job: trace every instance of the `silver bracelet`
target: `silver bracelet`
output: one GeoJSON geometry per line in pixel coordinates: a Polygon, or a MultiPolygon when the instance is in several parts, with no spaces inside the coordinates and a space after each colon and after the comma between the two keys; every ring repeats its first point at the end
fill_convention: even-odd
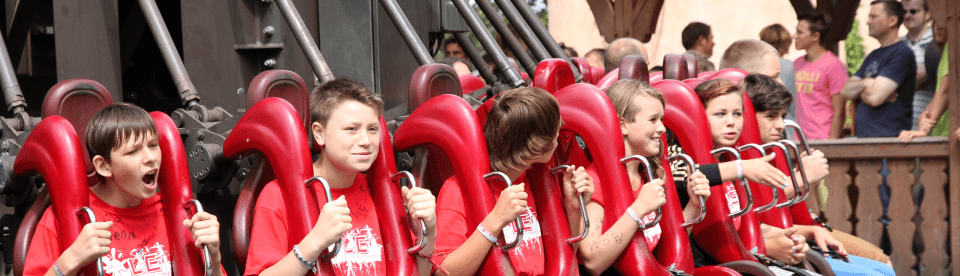
{"type": "Polygon", "coordinates": [[[643,226],[643,222],[642,224],[641,220],[637,214],[632,210],[633,209],[628,207],[626,210],[626,212],[638,225],[641,229],[643,226]]]}
{"type": "Polygon", "coordinates": [[[481,225],[478,225],[477,228],[478,232],[480,232],[486,239],[495,244],[497,243],[497,238],[490,232],[485,228],[481,225]]]}
{"type": "Polygon", "coordinates": [[[315,274],[317,274],[317,262],[316,260],[312,262],[306,260],[302,255],[298,247],[298,245],[294,245],[293,248],[293,253],[300,263],[302,265],[307,268],[315,274]]]}
{"type": "Polygon", "coordinates": [[[65,276],[59,268],[57,262],[57,260],[56,259],[53,265],[53,269],[56,275],[59,276],[65,276]]]}

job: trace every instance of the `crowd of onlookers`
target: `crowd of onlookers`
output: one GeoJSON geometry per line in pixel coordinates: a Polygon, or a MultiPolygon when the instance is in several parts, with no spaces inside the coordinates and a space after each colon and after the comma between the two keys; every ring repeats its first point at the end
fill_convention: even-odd
{"type": "MultiPolygon", "coordinates": [[[[826,41],[831,29],[832,21],[829,15],[819,11],[798,13],[798,23],[793,33],[781,24],[772,24],[762,29],[758,40],[748,39],[737,41],[724,51],[719,67],[709,60],[714,54],[714,35],[710,26],[701,22],[691,22],[681,32],[681,42],[686,52],[697,57],[697,72],[705,72],[728,68],[737,68],[778,78],[795,98],[787,111],[787,119],[798,121],[809,139],[834,139],[852,136],[859,137],[898,137],[904,143],[921,136],[945,136],[949,134],[946,112],[947,71],[946,28],[933,20],[925,0],[905,0],[893,4],[883,1],[872,2],[867,24],[870,36],[880,42],[880,47],[868,54],[859,69],[851,75],[838,56],[836,41],[826,41]],[[792,61],[784,58],[792,45],[806,54],[792,61]],[[901,24],[908,30],[905,36],[898,36],[901,24]]],[[[628,55],[637,55],[650,62],[650,57],[643,43],[628,37],[614,40],[605,48],[594,48],[582,56],[592,67],[603,68],[608,72],[618,67],[622,58],[628,55]]],[[[476,72],[456,40],[449,38],[442,43],[445,57],[439,61],[450,64],[461,74],[476,72]]],[[[568,56],[575,57],[578,53],[571,48],[563,46],[568,56]]],[[[662,71],[662,66],[654,66],[650,72],[662,71]]],[[[489,67],[495,67],[489,57],[485,57],[489,67]]],[[[954,136],[960,139],[960,130],[954,136]]]]}

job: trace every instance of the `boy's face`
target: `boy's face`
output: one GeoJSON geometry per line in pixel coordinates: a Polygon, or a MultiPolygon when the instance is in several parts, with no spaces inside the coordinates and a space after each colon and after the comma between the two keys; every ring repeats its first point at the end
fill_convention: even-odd
{"type": "Polygon", "coordinates": [[[319,162],[334,166],[342,171],[356,172],[365,171],[370,168],[378,153],[380,142],[380,136],[379,117],[373,108],[352,100],[348,100],[336,107],[325,126],[323,126],[318,122],[313,123],[312,130],[315,140],[322,148],[319,162]]]}
{"type": "Polygon", "coordinates": [[[781,140],[782,133],[785,128],[784,121],[787,112],[786,107],[778,110],[770,110],[757,113],[757,117],[762,143],[766,143],[775,142],[781,140]]]}
{"type": "Polygon", "coordinates": [[[819,37],[815,36],[820,34],[814,34],[810,32],[810,23],[806,20],[800,20],[797,25],[796,30],[794,37],[795,43],[795,47],[800,50],[805,50],[818,42],[819,37]]]}
{"type": "Polygon", "coordinates": [[[156,193],[158,173],[161,162],[161,153],[157,136],[153,134],[145,134],[138,139],[134,139],[132,135],[124,139],[120,147],[110,151],[110,161],[105,160],[102,156],[98,155],[93,158],[94,167],[100,175],[108,179],[107,185],[115,184],[127,202],[136,202],[153,197],[156,193]]]}
{"type": "Polygon", "coordinates": [[[729,93],[717,97],[707,102],[705,109],[710,125],[714,143],[714,148],[727,147],[733,146],[739,138],[743,123],[742,111],[743,101],[741,95],[734,93],[729,93]]]}

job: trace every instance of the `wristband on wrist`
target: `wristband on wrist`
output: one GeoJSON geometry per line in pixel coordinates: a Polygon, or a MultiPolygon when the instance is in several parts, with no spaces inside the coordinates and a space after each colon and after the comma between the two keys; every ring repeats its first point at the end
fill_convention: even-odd
{"type": "Polygon", "coordinates": [[[53,265],[53,269],[56,275],[59,276],[65,276],[62,272],[58,266],[57,260],[56,259],[53,265]]]}
{"type": "Polygon", "coordinates": [[[481,224],[477,226],[478,233],[479,231],[486,239],[495,244],[497,243],[497,238],[490,232],[481,224]]]}
{"type": "Polygon", "coordinates": [[[737,178],[738,180],[743,178],[743,165],[742,160],[737,160],[736,163],[737,174],[737,178]]]}
{"type": "Polygon", "coordinates": [[[637,226],[643,228],[643,224],[641,221],[639,217],[633,209],[628,207],[626,210],[626,213],[639,225],[637,226]]]}
{"type": "Polygon", "coordinates": [[[293,248],[293,252],[295,256],[300,263],[302,265],[315,274],[317,274],[317,261],[315,260],[311,262],[306,260],[302,255],[298,247],[298,245],[294,245],[293,248]]]}

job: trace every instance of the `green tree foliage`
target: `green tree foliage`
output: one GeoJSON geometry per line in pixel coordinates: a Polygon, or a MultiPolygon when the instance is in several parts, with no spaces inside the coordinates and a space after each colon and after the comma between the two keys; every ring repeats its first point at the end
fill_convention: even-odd
{"type": "Polygon", "coordinates": [[[855,19],[845,41],[845,54],[848,72],[852,75],[857,71],[862,64],[865,57],[864,47],[862,44],[863,39],[859,34],[859,21],[855,19]]]}

